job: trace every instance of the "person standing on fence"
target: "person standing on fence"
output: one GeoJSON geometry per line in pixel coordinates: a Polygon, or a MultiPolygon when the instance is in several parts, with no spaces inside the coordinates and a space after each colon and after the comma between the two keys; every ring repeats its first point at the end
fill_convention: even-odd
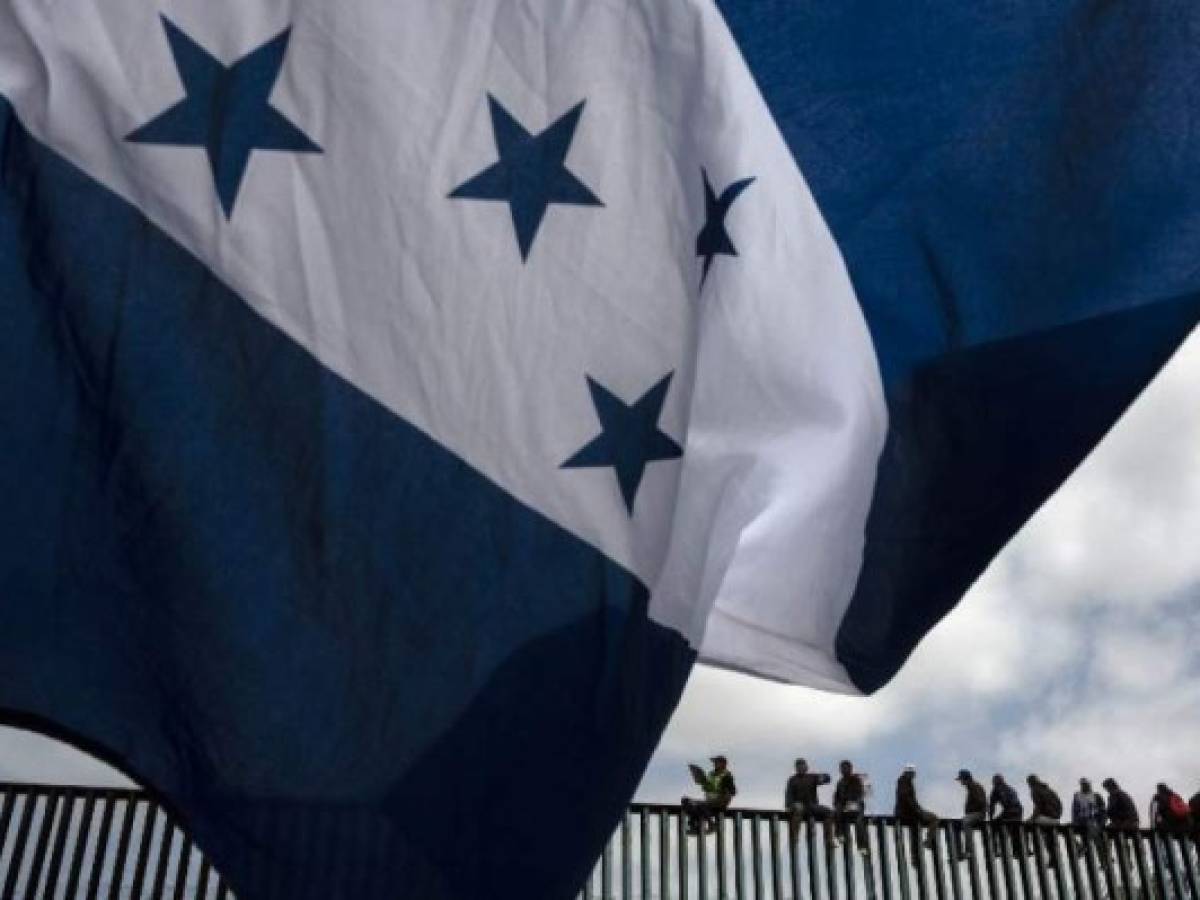
{"type": "Polygon", "coordinates": [[[853,764],[848,760],[843,760],[839,765],[840,777],[835,788],[834,799],[835,827],[838,840],[846,839],[846,824],[852,824],[855,831],[855,839],[859,853],[865,856],[869,853],[869,846],[865,818],[865,787],[862,776],[854,771],[853,764]]]}
{"type": "Polygon", "coordinates": [[[1130,795],[1119,786],[1115,779],[1108,777],[1101,784],[1108,793],[1107,814],[1109,827],[1118,830],[1137,830],[1140,826],[1140,817],[1136,805],[1130,795]]]}
{"type": "Polygon", "coordinates": [[[700,801],[686,797],[681,799],[681,807],[688,820],[688,832],[692,834],[699,833],[703,824],[705,831],[713,830],[716,816],[727,809],[736,793],[736,785],[725,756],[718,755],[711,758],[713,768],[707,775],[699,766],[693,765],[688,766],[693,779],[702,789],[704,796],[700,801]]]}
{"type": "Polygon", "coordinates": [[[961,769],[955,779],[966,789],[963,815],[961,822],[961,830],[957,834],[957,855],[960,860],[966,859],[974,853],[974,834],[987,820],[987,794],[985,788],[974,778],[969,770],[961,769]]]}
{"type": "MultiPolygon", "coordinates": [[[[1060,824],[1063,811],[1063,805],[1059,796],[1050,786],[1033,773],[1027,777],[1033,809],[1029,819],[1030,824],[1052,828],[1060,824]]],[[[1042,838],[1049,864],[1054,865],[1053,845],[1054,837],[1052,831],[1046,831],[1042,838]]]]}
{"type": "Polygon", "coordinates": [[[933,836],[939,820],[935,814],[921,807],[918,801],[915,786],[916,768],[910,765],[905,767],[897,782],[896,791],[895,816],[897,825],[911,828],[912,852],[911,861],[914,866],[918,865],[920,844],[918,843],[921,826],[925,826],[927,830],[923,846],[930,849],[934,848],[933,836]]]}
{"type": "Polygon", "coordinates": [[[784,807],[789,817],[789,833],[793,844],[797,841],[801,822],[806,820],[826,823],[824,830],[826,844],[832,843],[832,832],[829,821],[833,814],[832,809],[819,803],[818,786],[830,783],[831,777],[827,774],[810,772],[807,761],[801,757],[795,761],[795,774],[789,777],[785,790],[784,807]]]}
{"type": "Polygon", "coordinates": [[[1093,790],[1090,780],[1082,777],[1079,782],[1080,788],[1073,797],[1071,821],[1073,826],[1082,832],[1086,840],[1100,848],[1104,847],[1104,827],[1107,815],[1106,806],[1103,798],[1093,790]]]}
{"type": "Polygon", "coordinates": [[[1191,816],[1188,804],[1181,796],[1164,783],[1158,783],[1151,806],[1153,827],[1157,830],[1172,836],[1185,837],[1191,832],[1191,816]]]}
{"type": "MultiPolygon", "coordinates": [[[[1008,785],[1003,776],[997,773],[993,777],[989,803],[988,816],[990,820],[998,824],[1001,830],[1006,830],[1010,833],[1013,853],[1025,852],[1019,827],[1023,817],[1023,806],[1015,789],[1008,785]]],[[[1000,854],[1000,846],[998,842],[993,849],[996,854],[1000,854]]]]}

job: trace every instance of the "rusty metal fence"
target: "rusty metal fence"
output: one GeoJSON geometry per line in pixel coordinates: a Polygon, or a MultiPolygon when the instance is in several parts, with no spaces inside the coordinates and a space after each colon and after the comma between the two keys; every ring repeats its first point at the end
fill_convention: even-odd
{"type": "MultiPolygon", "coordinates": [[[[1000,832],[997,825],[965,830],[953,819],[917,836],[888,817],[868,817],[866,854],[851,840],[829,847],[822,824],[803,824],[793,838],[782,811],[732,810],[707,834],[690,836],[677,806],[635,804],[630,808],[581,891],[580,900],[998,900],[1200,900],[1200,861],[1194,841],[1147,831],[1111,833],[1092,839],[1070,827],[1019,826],[1000,832]]],[[[23,784],[0,784],[0,900],[233,900],[229,889],[166,811],[141,791],[23,784]]]]}

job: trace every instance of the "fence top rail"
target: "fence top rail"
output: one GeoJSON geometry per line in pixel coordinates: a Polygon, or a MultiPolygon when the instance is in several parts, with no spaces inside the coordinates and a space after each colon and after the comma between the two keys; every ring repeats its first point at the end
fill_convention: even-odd
{"type": "Polygon", "coordinates": [[[61,797],[68,795],[81,798],[139,800],[147,800],[158,802],[149,791],[139,788],[127,788],[32,782],[0,781],[0,796],[10,794],[44,796],[56,795],[61,797]]]}

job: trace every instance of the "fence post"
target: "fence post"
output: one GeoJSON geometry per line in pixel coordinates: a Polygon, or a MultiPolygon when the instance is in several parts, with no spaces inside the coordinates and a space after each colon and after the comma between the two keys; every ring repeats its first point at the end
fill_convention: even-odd
{"type": "Polygon", "coordinates": [[[745,900],[745,870],[744,855],[745,849],[743,817],[742,812],[734,812],[734,862],[735,896],[736,900],[745,900]]]}
{"type": "Polygon", "coordinates": [[[621,868],[622,876],[621,881],[622,887],[621,900],[631,900],[633,892],[632,883],[632,840],[630,822],[630,814],[627,810],[623,816],[620,824],[621,842],[621,868]]]}
{"type": "Polygon", "coordinates": [[[35,898],[40,885],[42,870],[44,864],[60,801],[60,791],[52,790],[45,794],[45,804],[33,855],[31,861],[24,896],[35,898]]]}
{"type": "Polygon", "coordinates": [[[651,894],[650,853],[650,844],[649,811],[643,807],[639,812],[640,852],[639,856],[640,862],[640,883],[642,900],[650,900],[651,894]]]}

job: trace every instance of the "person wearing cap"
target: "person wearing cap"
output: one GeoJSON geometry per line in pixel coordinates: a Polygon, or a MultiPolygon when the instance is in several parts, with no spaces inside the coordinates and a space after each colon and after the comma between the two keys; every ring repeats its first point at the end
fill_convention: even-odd
{"type": "Polygon", "coordinates": [[[681,799],[681,807],[688,820],[688,832],[694,834],[699,833],[703,823],[706,831],[714,830],[716,816],[727,809],[736,793],[736,785],[725,756],[718,755],[710,758],[713,765],[712,770],[706,774],[699,766],[693,764],[689,766],[693,779],[702,790],[704,795],[703,799],[697,800],[685,797],[681,799]]]}
{"type": "MultiPolygon", "coordinates": [[[[830,783],[831,777],[827,774],[810,772],[807,760],[800,758],[794,762],[795,773],[786,782],[784,805],[789,817],[789,833],[793,844],[798,838],[800,823],[805,820],[828,823],[833,814],[832,809],[819,803],[818,792],[819,786],[830,783]]],[[[827,823],[824,829],[826,843],[832,843],[832,830],[827,823]]]]}
{"type": "Polygon", "coordinates": [[[983,785],[973,778],[972,773],[966,769],[961,769],[955,779],[966,789],[963,815],[961,820],[962,828],[957,834],[957,855],[960,860],[968,858],[974,851],[974,834],[987,820],[987,794],[983,785]]]}
{"type": "Polygon", "coordinates": [[[845,838],[847,825],[853,825],[855,832],[855,839],[859,853],[865,856],[869,853],[869,848],[865,817],[865,786],[861,774],[855,772],[851,761],[843,760],[839,766],[840,777],[835,787],[834,800],[834,822],[838,841],[845,838]]]}
{"type": "Polygon", "coordinates": [[[1140,826],[1140,816],[1136,806],[1130,795],[1119,786],[1115,779],[1108,777],[1101,784],[1108,793],[1107,814],[1109,827],[1118,830],[1137,830],[1140,826]]]}
{"type": "Polygon", "coordinates": [[[921,826],[925,826],[927,830],[923,846],[929,849],[934,849],[933,836],[939,820],[935,814],[921,807],[918,801],[915,785],[916,770],[914,766],[908,764],[897,781],[895,809],[894,813],[897,824],[911,829],[912,841],[912,850],[911,863],[915,866],[919,866],[919,837],[921,826]]]}
{"type": "Polygon", "coordinates": [[[1104,827],[1107,814],[1104,799],[1094,790],[1089,778],[1080,778],[1079,789],[1074,795],[1072,802],[1072,812],[1071,817],[1072,825],[1082,833],[1087,841],[1091,842],[1102,848],[1104,841],[1104,827]]]}

